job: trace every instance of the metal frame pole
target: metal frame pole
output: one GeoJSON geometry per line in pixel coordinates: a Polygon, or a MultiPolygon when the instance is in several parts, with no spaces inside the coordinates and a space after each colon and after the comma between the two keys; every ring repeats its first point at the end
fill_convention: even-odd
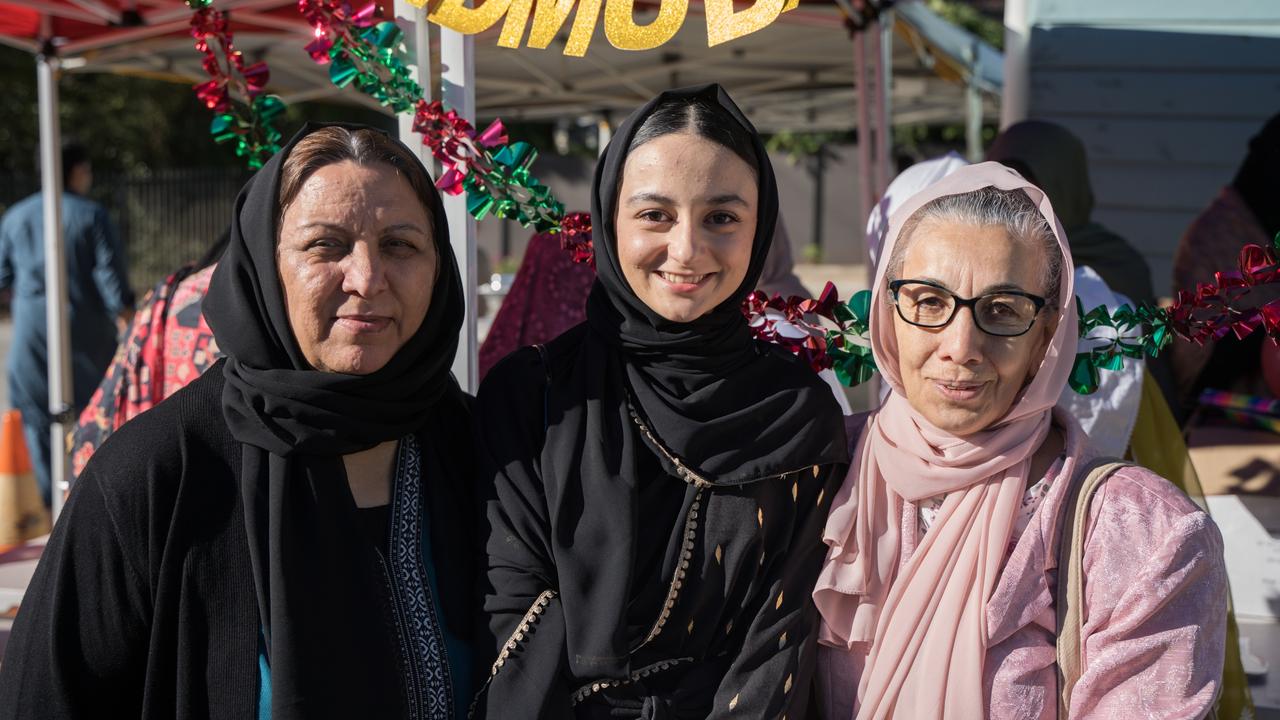
{"type": "Polygon", "coordinates": [[[878,18],[879,28],[878,40],[877,115],[878,128],[877,139],[877,153],[879,158],[876,197],[882,196],[893,176],[892,157],[892,69],[894,18],[894,13],[892,9],[883,10],[878,18]]]}
{"type": "Polygon", "coordinates": [[[1027,118],[1029,110],[1030,69],[1029,64],[1030,33],[1031,29],[1029,0],[1006,0],[1004,8],[1004,66],[1000,124],[1002,129],[1027,118]]]}
{"type": "MultiPolygon", "coordinates": [[[[411,60],[410,75],[423,89],[425,99],[429,102],[434,98],[434,84],[430,70],[430,40],[425,8],[418,8],[403,0],[394,0],[394,11],[397,23],[405,31],[404,40],[408,56],[411,60]]],[[[398,136],[401,141],[415,152],[428,168],[434,169],[434,158],[429,150],[412,130],[414,118],[414,113],[400,113],[398,117],[398,136]]]]}
{"type": "Polygon", "coordinates": [[[873,139],[871,124],[870,94],[866,58],[866,48],[865,31],[859,30],[854,33],[854,50],[858,132],[857,141],[859,172],[859,183],[860,213],[861,217],[867,217],[872,210],[875,195],[874,188],[875,182],[871,154],[873,139]]]}
{"type": "Polygon", "coordinates": [[[45,265],[48,395],[48,408],[52,418],[50,470],[52,517],[55,523],[63,506],[64,494],[68,489],[69,456],[67,450],[67,435],[74,419],[70,362],[71,343],[68,324],[66,275],[61,204],[63,190],[58,85],[58,59],[51,43],[46,42],[37,59],[37,76],[45,265]]]}
{"type": "MultiPolygon", "coordinates": [[[[467,211],[465,193],[455,196],[445,195],[444,202],[454,252],[458,263],[466,299],[466,317],[460,334],[459,351],[453,366],[453,374],[464,391],[474,393],[478,388],[477,291],[476,269],[477,265],[476,228],[475,220],[467,211]]],[[[441,27],[440,56],[443,101],[467,119],[475,122],[474,37],[441,27]]]]}
{"type": "Polygon", "coordinates": [[[965,49],[965,59],[969,66],[965,92],[966,102],[966,154],[969,162],[976,163],[982,160],[984,154],[982,140],[982,119],[983,113],[981,93],[976,84],[977,64],[977,46],[975,42],[965,49]]]}

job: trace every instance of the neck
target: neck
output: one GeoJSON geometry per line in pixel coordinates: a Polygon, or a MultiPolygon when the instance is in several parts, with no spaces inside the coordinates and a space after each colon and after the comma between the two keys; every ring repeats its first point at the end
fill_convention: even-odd
{"type": "Polygon", "coordinates": [[[392,479],[398,443],[394,441],[387,441],[367,450],[343,456],[342,458],[353,499],[358,508],[378,507],[390,503],[392,479]]]}
{"type": "Polygon", "coordinates": [[[1042,479],[1052,465],[1065,449],[1066,445],[1064,433],[1055,425],[1051,425],[1047,436],[1032,457],[1029,475],[1027,480],[1028,486],[1032,485],[1042,479]]]}

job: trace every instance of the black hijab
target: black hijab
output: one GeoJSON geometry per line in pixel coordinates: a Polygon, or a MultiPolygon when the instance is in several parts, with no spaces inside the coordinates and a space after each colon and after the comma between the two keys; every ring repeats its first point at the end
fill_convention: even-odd
{"type": "Polygon", "coordinates": [[[1233,185],[1256,216],[1268,238],[1280,232],[1280,143],[1280,114],[1276,114],[1266,123],[1261,131],[1250,140],[1248,153],[1233,181],[1233,185]]]}
{"type": "Polygon", "coordinates": [[[627,677],[632,639],[626,637],[626,615],[638,542],[664,542],[674,529],[641,524],[638,484],[654,480],[638,476],[639,453],[656,453],[670,475],[678,471],[639,435],[630,415],[633,409],[665,448],[696,473],[718,486],[745,485],[811,466],[848,461],[841,412],[828,387],[809,368],[772,346],[753,340],[739,307],[758,280],[768,253],[778,212],[777,189],[765,147],[750,123],[718,84],[664,92],[631,115],[617,130],[596,169],[592,201],[592,219],[598,276],[588,300],[586,332],[565,383],[552,386],[547,408],[549,423],[542,465],[546,482],[572,488],[573,506],[552,511],[577,513],[570,531],[554,533],[556,569],[564,611],[570,666],[577,677],[627,677]],[[628,149],[638,128],[662,104],[698,98],[719,106],[751,135],[759,165],[758,218],[749,268],[736,293],[705,315],[687,324],[668,321],[649,308],[629,287],[616,255],[615,211],[628,149]]]}
{"type": "MultiPolygon", "coordinates": [[[[457,421],[457,413],[466,413],[462,394],[450,373],[464,311],[464,300],[441,201],[433,186],[426,201],[440,262],[428,313],[420,328],[382,369],[364,376],[319,372],[306,361],[291,331],[276,264],[280,178],[285,159],[301,139],[327,125],[308,124],[252,177],[237,197],[229,244],[212,277],[202,310],[225,356],[223,410],[231,432],[242,445],[241,490],[262,627],[271,670],[272,718],[359,717],[396,717],[405,715],[397,649],[381,615],[373,550],[358,538],[361,530],[340,457],[416,432],[431,444],[433,423],[457,421]]],[[[447,454],[458,451],[446,446],[422,449],[447,454]]],[[[338,124],[349,130],[364,130],[363,126],[338,124]]]]}

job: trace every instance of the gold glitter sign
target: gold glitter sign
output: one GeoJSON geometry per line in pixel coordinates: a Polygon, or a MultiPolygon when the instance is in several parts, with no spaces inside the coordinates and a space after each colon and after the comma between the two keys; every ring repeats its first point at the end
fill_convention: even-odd
{"type": "MultiPolygon", "coordinates": [[[[504,20],[498,42],[501,47],[519,48],[532,14],[532,26],[528,32],[527,47],[545,49],[561,30],[576,5],[576,11],[564,51],[565,55],[580,57],[585,55],[595,30],[603,2],[606,38],[616,48],[636,51],[653,49],[669,41],[681,27],[687,15],[689,0],[661,0],[657,17],[647,24],[639,25],[634,20],[634,0],[484,0],[480,0],[476,7],[468,7],[465,0],[440,0],[428,17],[431,21],[464,34],[479,34],[504,20]]],[[[734,9],[734,0],[704,0],[708,45],[713,46],[759,31],[770,24],[782,13],[794,9],[800,0],[758,0],[750,7],[740,11],[734,9]]],[[[428,0],[407,0],[422,8],[428,0]]]]}

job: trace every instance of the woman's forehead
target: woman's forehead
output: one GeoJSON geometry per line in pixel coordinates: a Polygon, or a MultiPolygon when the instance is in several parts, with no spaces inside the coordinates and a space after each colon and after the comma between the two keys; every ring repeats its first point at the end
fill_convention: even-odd
{"type": "Polygon", "coordinates": [[[998,225],[979,225],[939,219],[927,219],[919,224],[907,240],[909,244],[904,257],[901,276],[908,279],[929,279],[959,293],[979,294],[994,288],[1016,287],[1034,293],[1043,292],[1043,251],[1038,247],[1012,237],[1005,227],[998,225]]]}
{"type": "Polygon", "coordinates": [[[679,133],[661,136],[639,146],[628,155],[624,164],[622,184],[627,189],[621,200],[625,204],[632,194],[641,191],[669,196],[737,194],[753,193],[758,184],[754,170],[731,150],[715,142],[697,135],[679,133]]]}

